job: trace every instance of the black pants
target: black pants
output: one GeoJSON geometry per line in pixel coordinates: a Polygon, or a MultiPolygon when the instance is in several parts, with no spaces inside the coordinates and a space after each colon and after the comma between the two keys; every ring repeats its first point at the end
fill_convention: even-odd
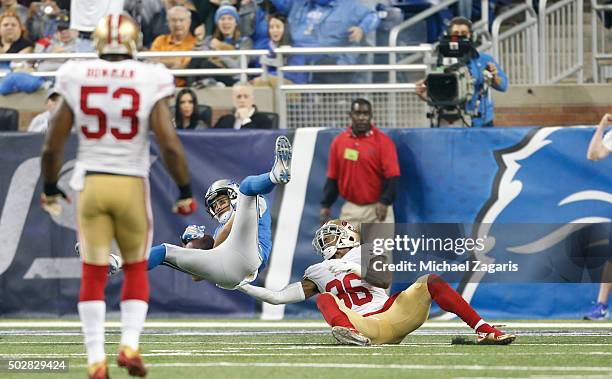
{"type": "MultiPolygon", "coordinates": [[[[187,83],[190,85],[197,81],[207,78],[212,78],[219,82],[223,83],[229,87],[236,83],[238,81],[233,76],[223,75],[211,75],[209,76],[192,76],[187,78],[187,83]]],[[[222,68],[205,58],[199,58],[197,59],[193,58],[186,68],[195,69],[218,69],[222,68]]]]}

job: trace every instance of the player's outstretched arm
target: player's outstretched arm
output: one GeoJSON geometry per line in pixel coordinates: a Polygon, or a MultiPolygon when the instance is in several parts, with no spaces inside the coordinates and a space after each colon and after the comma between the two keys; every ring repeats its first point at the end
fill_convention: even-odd
{"type": "Polygon", "coordinates": [[[58,200],[60,196],[66,198],[66,194],[57,187],[58,175],[62,165],[62,161],[65,143],[70,133],[73,124],[74,114],[66,102],[61,97],[57,109],[51,116],[49,123],[49,131],[47,132],[43,146],[41,160],[41,170],[43,178],[44,188],[41,198],[43,209],[48,212],[54,214],[59,214],[60,210],[58,200]]]}
{"type": "Polygon", "coordinates": [[[587,158],[594,161],[602,159],[606,157],[610,154],[610,150],[603,144],[603,137],[605,128],[612,122],[612,114],[605,114],[599,124],[591,140],[587,153],[587,158]]]}
{"type": "Polygon", "coordinates": [[[191,214],[195,209],[195,203],[193,199],[190,182],[190,177],[183,148],[181,143],[172,125],[170,111],[166,99],[162,99],[156,103],[151,113],[151,127],[158,141],[164,162],[170,174],[178,186],[180,193],[179,198],[175,206],[174,211],[181,214],[191,214]]]}
{"type": "Polygon", "coordinates": [[[237,289],[261,301],[276,305],[279,304],[287,304],[300,302],[316,294],[318,291],[315,283],[307,279],[303,279],[301,282],[297,282],[290,284],[281,290],[277,291],[270,290],[266,288],[254,286],[247,284],[241,286],[237,289]]]}

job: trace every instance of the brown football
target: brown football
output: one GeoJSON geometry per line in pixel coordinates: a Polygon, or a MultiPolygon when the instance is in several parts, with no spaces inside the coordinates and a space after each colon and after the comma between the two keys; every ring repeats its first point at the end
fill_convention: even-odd
{"type": "Polygon", "coordinates": [[[207,250],[212,249],[212,248],[214,244],[214,240],[212,236],[207,234],[205,234],[202,238],[196,239],[189,242],[186,246],[188,248],[207,250]]]}

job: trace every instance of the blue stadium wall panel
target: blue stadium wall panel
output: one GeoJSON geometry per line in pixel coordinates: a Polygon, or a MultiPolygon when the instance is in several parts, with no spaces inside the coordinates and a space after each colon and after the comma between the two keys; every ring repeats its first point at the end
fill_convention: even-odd
{"type": "MultiPolygon", "coordinates": [[[[594,163],[586,160],[585,154],[593,128],[494,128],[478,130],[454,129],[389,130],[397,146],[402,174],[400,191],[394,208],[397,222],[420,222],[565,223],[589,216],[610,217],[612,210],[611,202],[594,200],[560,207],[560,200],[580,191],[597,190],[612,196],[612,159],[594,163]],[[520,191],[511,190],[519,183],[520,191]]],[[[79,285],[80,263],[72,250],[75,240],[74,209],[68,206],[62,216],[53,219],[41,211],[38,200],[41,186],[39,154],[42,142],[41,135],[1,134],[2,161],[0,172],[0,314],[4,316],[34,314],[75,314],[79,285]]],[[[181,133],[200,209],[196,214],[184,219],[169,212],[178,191],[162,166],[156,145],[152,143],[151,192],[155,222],[154,243],[167,242],[178,243],[184,225],[192,223],[203,224],[212,229],[214,225],[201,207],[203,191],[216,179],[226,177],[238,180],[248,175],[267,171],[272,164],[274,140],[281,131],[209,131],[181,133]]],[[[270,194],[275,232],[275,245],[269,267],[258,280],[260,284],[280,288],[290,282],[299,281],[306,267],[318,261],[310,245],[313,231],[318,227],[319,202],[325,178],[329,145],[340,130],[303,129],[287,132],[296,145],[292,184],[270,194]]],[[[161,266],[151,272],[151,314],[199,314],[270,318],[316,316],[314,301],[280,307],[259,304],[239,292],[222,290],[206,282],[193,283],[188,276],[161,266]]],[[[457,287],[485,317],[506,318],[578,318],[596,296],[598,286],[594,284],[504,284],[458,283],[457,287]]],[[[74,161],[77,140],[73,136],[68,145],[60,185],[66,189],[74,161]]],[[[121,274],[110,279],[107,291],[109,309],[117,311],[121,274]]],[[[392,291],[402,290],[406,286],[397,284],[392,291]]],[[[339,212],[339,201],[334,208],[335,215],[339,212]]]]}

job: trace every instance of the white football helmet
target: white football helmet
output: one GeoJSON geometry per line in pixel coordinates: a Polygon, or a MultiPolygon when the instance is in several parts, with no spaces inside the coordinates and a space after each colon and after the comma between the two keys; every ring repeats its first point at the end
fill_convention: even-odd
{"type": "Polygon", "coordinates": [[[238,201],[239,184],[228,179],[222,179],[216,181],[208,188],[204,197],[204,202],[207,212],[221,224],[225,224],[230,218],[236,209],[238,201]],[[225,195],[228,196],[231,205],[230,210],[220,214],[214,211],[214,203],[219,200],[220,197],[225,195]]]}
{"type": "Polygon", "coordinates": [[[354,226],[346,221],[337,219],[329,221],[318,229],[312,242],[313,247],[318,254],[325,260],[329,259],[336,254],[337,250],[343,248],[352,248],[360,245],[360,235],[354,226]]]}

